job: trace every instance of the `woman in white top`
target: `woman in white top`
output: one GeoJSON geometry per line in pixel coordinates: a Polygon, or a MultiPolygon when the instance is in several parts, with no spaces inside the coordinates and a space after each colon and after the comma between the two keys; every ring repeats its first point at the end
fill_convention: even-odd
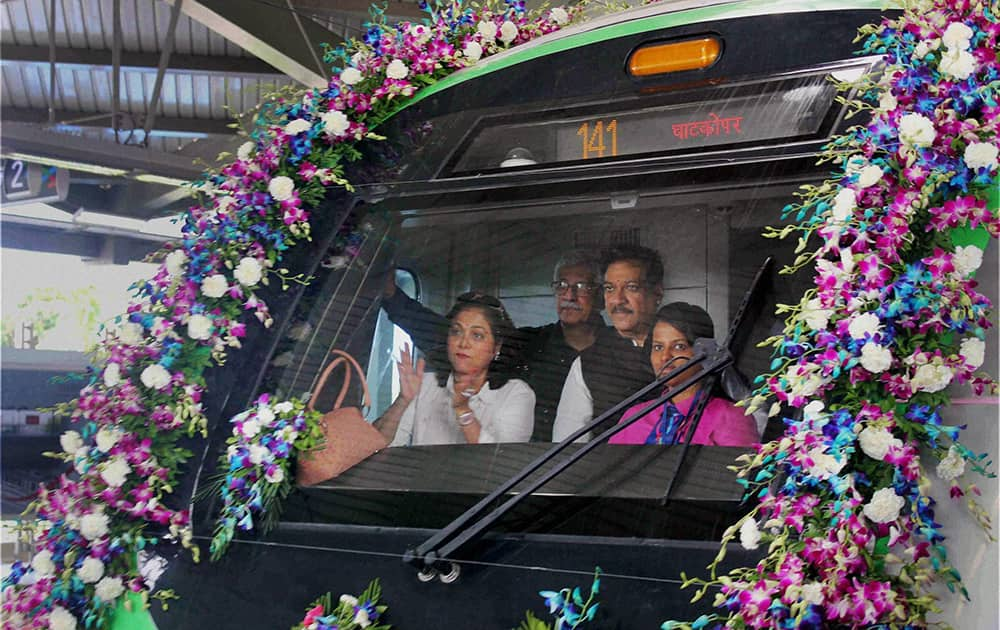
{"type": "Polygon", "coordinates": [[[373,425],[395,446],[441,444],[528,442],[533,431],[535,394],[524,381],[506,378],[503,345],[514,329],[509,316],[497,298],[476,292],[461,294],[447,316],[450,323],[447,345],[447,356],[451,369],[425,374],[423,358],[414,367],[410,348],[404,348],[398,366],[401,391],[396,400],[373,425]]]}

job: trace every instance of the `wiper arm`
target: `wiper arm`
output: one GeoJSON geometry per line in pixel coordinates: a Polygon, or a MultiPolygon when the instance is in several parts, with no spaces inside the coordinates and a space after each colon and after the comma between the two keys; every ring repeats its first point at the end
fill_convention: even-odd
{"type": "Polygon", "coordinates": [[[561,442],[555,445],[436,534],[415,549],[407,550],[403,560],[423,570],[443,570],[458,549],[479,537],[513,507],[596,448],[606,443],[609,438],[628,427],[650,411],[675,397],[689,387],[723,370],[734,362],[727,351],[718,349],[714,356],[696,346],[696,353],[688,362],[653,381],[573,433],[561,442]],[[481,518],[475,521],[488,507],[550,461],[579,438],[608,421],[651,392],[662,388],[669,382],[694,366],[705,364],[701,372],[688,378],[653,401],[632,418],[623,423],[616,423],[522,490],[481,518]]]}
{"type": "MultiPolygon", "coordinates": [[[[711,340],[698,340],[695,345],[695,352],[690,361],[657,378],[551,448],[432,537],[414,549],[406,550],[403,560],[420,569],[422,575],[429,570],[435,572],[450,568],[448,582],[457,577],[457,566],[450,561],[456,551],[481,536],[495,523],[520,502],[616,434],[632,424],[654,409],[672,399],[689,387],[709,378],[713,379],[734,363],[732,350],[743,343],[745,334],[744,323],[755,318],[747,318],[748,312],[758,310],[763,282],[773,260],[769,256],[758,270],[730,326],[724,346],[720,348],[711,340]],[[550,461],[576,440],[619,414],[635,402],[660,389],[692,367],[703,364],[702,370],[661,395],[628,421],[614,424],[530,485],[481,518],[481,514],[492,504],[550,461]]],[[[661,502],[666,502],[687,452],[708,398],[706,395],[698,404],[685,435],[689,437],[661,502]]]]}

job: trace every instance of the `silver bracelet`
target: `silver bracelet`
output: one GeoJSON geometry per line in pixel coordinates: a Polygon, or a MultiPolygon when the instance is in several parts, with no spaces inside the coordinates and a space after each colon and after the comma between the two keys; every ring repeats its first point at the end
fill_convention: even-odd
{"type": "Polygon", "coordinates": [[[470,410],[457,416],[457,422],[459,426],[464,427],[469,425],[476,420],[475,416],[474,411],[470,410]]]}

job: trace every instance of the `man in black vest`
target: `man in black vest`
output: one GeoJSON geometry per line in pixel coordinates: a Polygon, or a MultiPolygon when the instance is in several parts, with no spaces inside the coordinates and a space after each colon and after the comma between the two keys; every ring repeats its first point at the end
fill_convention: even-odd
{"type": "MultiPolygon", "coordinates": [[[[602,330],[592,346],[582,352],[570,368],[559,403],[553,430],[553,441],[561,441],[602,413],[653,380],[648,351],[644,346],[663,295],[663,265],[658,252],[649,248],[631,245],[615,247],[606,253],[602,264],[605,308],[614,328],[602,330]]],[[[609,426],[618,419],[610,419],[609,426]]]]}
{"type": "MultiPolygon", "coordinates": [[[[600,318],[600,266],[589,252],[574,250],[564,255],[556,265],[551,286],[555,299],[558,321],[543,326],[519,328],[511,350],[518,366],[516,377],[525,380],[536,394],[535,420],[532,441],[551,441],[556,410],[570,366],[582,351],[591,346],[600,335],[609,330],[600,318]]],[[[407,332],[421,351],[430,355],[447,341],[448,321],[397,289],[391,273],[383,295],[382,307],[392,322],[407,332]]]]}

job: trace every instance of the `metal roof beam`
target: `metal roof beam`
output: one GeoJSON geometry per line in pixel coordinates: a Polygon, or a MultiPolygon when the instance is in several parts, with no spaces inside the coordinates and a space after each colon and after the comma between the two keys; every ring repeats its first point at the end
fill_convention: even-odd
{"type": "MultiPolygon", "coordinates": [[[[268,63],[252,57],[208,56],[172,53],[168,72],[191,72],[219,74],[279,75],[278,71],[268,63]]],[[[63,67],[72,65],[111,68],[111,51],[58,47],[55,54],[57,65],[63,67]]],[[[49,48],[44,46],[4,45],[0,46],[0,64],[23,63],[34,63],[49,64],[49,48]]],[[[122,69],[128,71],[142,71],[153,73],[157,71],[160,53],[128,52],[123,54],[122,69]]]]}
{"type": "MultiPolygon", "coordinates": [[[[336,46],[342,42],[342,38],[294,9],[288,0],[287,9],[277,0],[273,3],[255,2],[251,5],[245,0],[185,0],[182,10],[186,14],[304,85],[318,87],[327,85],[329,71],[322,62],[321,44],[325,43],[336,46]]],[[[172,5],[174,0],[164,0],[172,5]]]]}
{"type": "MultiPolygon", "coordinates": [[[[155,129],[151,133],[165,135],[192,135],[233,135],[236,131],[228,126],[232,120],[216,120],[176,118],[157,116],[155,129]]],[[[108,112],[87,112],[63,110],[55,110],[55,127],[79,127],[111,129],[112,114],[108,112]]],[[[48,114],[46,110],[14,107],[1,107],[0,116],[4,122],[40,124],[44,126],[48,124],[48,114]]],[[[144,120],[144,115],[139,113],[129,114],[140,130],[144,120]]]]}
{"type": "Polygon", "coordinates": [[[196,179],[202,174],[203,169],[194,165],[192,158],[180,156],[133,146],[106,142],[96,142],[92,139],[51,131],[40,125],[17,124],[5,121],[0,149],[0,154],[7,155],[14,153],[22,155],[30,161],[31,156],[44,157],[79,164],[81,167],[68,167],[87,172],[87,165],[113,169],[119,169],[128,174],[143,172],[188,181],[196,179]]]}
{"type": "MultiPolygon", "coordinates": [[[[338,13],[354,13],[368,15],[373,3],[369,0],[292,0],[295,9],[304,12],[325,16],[334,15],[338,13]]],[[[388,0],[390,1],[377,3],[381,7],[385,7],[385,15],[402,18],[429,18],[429,14],[419,8],[418,3],[404,2],[396,0],[388,0]]]]}

